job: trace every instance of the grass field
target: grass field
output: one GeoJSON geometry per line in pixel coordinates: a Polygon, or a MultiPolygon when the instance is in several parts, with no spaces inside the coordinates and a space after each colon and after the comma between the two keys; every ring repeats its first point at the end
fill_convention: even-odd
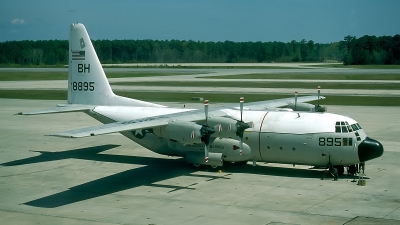
{"type": "MultiPolygon", "coordinates": [[[[238,102],[238,99],[244,95],[246,102],[250,102],[275,99],[292,97],[292,95],[279,95],[257,94],[234,94],[204,93],[182,93],[160,92],[116,92],[116,94],[127,97],[152,102],[180,102],[185,103],[192,102],[197,102],[190,99],[193,97],[202,97],[211,101],[209,102],[230,103],[238,102]]],[[[320,101],[322,105],[343,105],[366,106],[400,106],[400,98],[394,97],[384,97],[362,96],[326,96],[326,99],[320,101]]],[[[0,98],[25,99],[59,100],[61,102],[65,102],[67,98],[67,91],[49,90],[0,90],[0,98]]],[[[203,102],[197,101],[200,105],[203,102]]]]}
{"type": "MultiPolygon", "coordinates": [[[[158,68],[169,69],[167,68],[176,69],[180,68],[185,69],[228,69],[233,68],[238,69],[294,69],[301,69],[301,62],[299,67],[294,67],[282,66],[274,65],[274,63],[270,63],[269,65],[261,65],[256,67],[257,63],[251,63],[256,66],[243,66],[237,63],[230,64],[228,63],[223,63],[220,65],[216,65],[210,64],[209,66],[201,65],[185,65],[185,63],[176,65],[172,65],[168,63],[139,63],[132,66],[128,64],[120,64],[116,65],[112,64],[102,64],[103,68],[158,68]]],[[[369,69],[400,69],[400,65],[344,65],[341,62],[337,63],[325,63],[321,64],[321,62],[311,62],[312,67],[338,68],[346,68],[369,69]]],[[[26,65],[22,66],[18,64],[0,64],[0,68],[66,68],[66,65],[26,65]]],[[[304,66],[309,67],[311,63],[304,63],[304,66]]],[[[291,63],[284,63],[290,66],[291,63]]]]}
{"type": "Polygon", "coordinates": [[[400,65],[345,65],[337,63],[333,64],[329,64],[317,65],[313,65],[316,67],[335,68],[349,68],[366,69],[400,69],[400,65]]]}
{"type": "Polygon", "coordinates": [[[246,81],[234,82],[230,81],[218,82],[193,82],[187,81],[183,82],[169,81],[165,81],[163,82],[116,82],[111,84],[115,85],[136,86],[165,86],[188,87],[235,87],[258,88],[287,88],[310,89],[316,89],[318,85],[325,89],[356,89],[379,90],[400,90],[400,84],[396,83],[378,83],[374,84],[368,83],[347,83],[344,81],[339,83],[335,82],[323,82],[323,81],[316,83],[292,82],[252,82],[246,81]]]}
{"type": "Polygon", "coordinates": [[[318,80],[400,80],[400,74],[329,74],[307,73],[290,73],[268,74],[257,73],[253,74],[243,74],[223,76],[218,76],[206,77],[213,79],[297,79],[318,80]]]}
{"type": "MultiPolygon", "coordinates": [[[[17,81],[40,80],[68,80],[68,72],[10,72],[0,71],[0,81],[17,81]]],[[[108,78],[113,78],[136,77],[140,77],[161,76],[187,75],[195,74],[195,72],[178,72],[168,73],[164,72],[160,73],[152,72],[135,71],[131,72],[118,72],[120,73],[112,72],[106,72],[108,78]]]]}
{"type": "MultiPolygon", "coordinates": [[[[370,74],[366,75],[360,74],[326,74],[304,73],[291,73],[289,69],[287,73],[279,74],[245,74],[206,78],[215,78],[226,79],[226,81],[218,82],[193,81],[176,83],[171,81],[161,82],[130,82],[112,83],[115,85],[167,86],[206,87],[242,87],[265,88],[296,88],[313,89],[319,85],[324,89],[358,89],[381,90],[400,90],[400,84],[364,83],[346,83],[346,80],[400,80],[400,74],[370,74]],[[321,80],[321,82],[315,83],[308,83],[291,81],[285,82],[269,82],[268,79],[302,79],[321,80]],[[260,82],[240,81],[242,82],[231,81],[228,79],[265,79],[265,82],[260,82]],[[326,80],[340,80],[343,82],[330,82],[326,80]]],[[[141,100],[155,102],[192,102],[191,97],[201,97],[208,99],[212,102],[219,102],[232,103],[236,102],[243,94],[192,93],[151,92],[115,92],[120,95],[141,100]]],[[[321,101],[321,104],[332,105],[354,105],[377,106],[400,106],[400,98],[394,97],[356,96],[327,96],[327,99],[321,101]]],[[[65,102],[67,98],[67,90],[0,90],[0,98],[29,99],[58,100],[65,102]]],[[[0,71],[0,81],[48,80],[67,80],[67,72],[10,72],[0,71]]],[[[186,71],[169,73],[164,71],[154,72],[132,71],[134,72],[107,72],[107,78],[158,76],[183,75],[199,73],[198,71],[188,72],[186,71]]],[[[246,102],[292,97],[292,95],[245,94],[246,102]]]]}

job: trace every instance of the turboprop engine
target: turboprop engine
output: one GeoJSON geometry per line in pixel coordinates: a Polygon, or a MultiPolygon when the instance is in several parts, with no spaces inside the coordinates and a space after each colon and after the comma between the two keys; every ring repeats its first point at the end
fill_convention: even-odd
{"type": "MultiPolygon", "coordinates": [[[[186,162],[196,165],[209,165],[214,167],[217,166],[222,166],[223,161],[233,162],[244,161],[249,161],[252,157],[252,152],[250,147],[246,143],[242,143],[242,149],[239,148],[240,144],[239,140],[227,138],[215,138],[214,141],[210,143],[210,150],[213,152],[209,152],[209,159],[207,162],[204,160],[204,156],[203,152],[197,151],[199,152],[191,151],[186,154],[186,162]],[[243,154],[238,154],[240,150],[243,154]]],[[[203,147],[199,144],[199,150],[203,147]]]]}
{"type": "Polygon", "coordinates": [[[222,117],[208,118],[208,108],[209,100],[204,100],[204,109],[205,117],[204,126],[193,122],[183,121],[171,121],[165,126],[153,129],[153,133],[157,136],[184,144],[204,143],[204,161],[208,164],[209,158],[210,141],[212,141],[216,138],[239,138],[239,155],[242,155],[243,151],[243,137],[244,131],[248,128],[253,127],[253,122],[249,122],[245,123],[243,120],[243,110],[244,98],[240,97],[240,120],[236,120],[228,118],[222,117]]]}
{"type": "Polygon", "coordinates": [[[315,105],[307,103],[294,103],[290,102],[286,107],[292,109],[294,111],[300,111],[317,112],[324,112],[326,111],[326,107],[325,106],[315,105]]]}
{"type": "Polygon", "coordinates": [[[209,165],[215,167],[224,165],[223,164],[223,154],[221,153],[214,153],[210,152],[208,156],[209,158],[207,162],[204,159],[204,153],[202,152],[187,152],[185,158],[187,163],[193,164],[197,166],[200,165],[209,165]]]}
{"type": "Polygon", "coordinates": [[[238,135],[236,135],[237,129],[237,125],[238,121],[233,119],[222,117],[214,117],[208,119],[208,123],[210,127],[214,127],[215,133],[211,135],[214,137],[230,138],[234,138],[238,135]]]}
{"type": "Polygon", "coordinates": [[[154,134],[160,137],[173,140],[179,142],[183,144],[200,143],[202,142],[202,130],[207,129],[203,126],[192,122],[180,121],[177,121],[173,122],[169,122],[168,125],[161,127],[157,129],[153,129],[154,134]]]}
{"type": "Polygon", "coordinates": [[[295,101],[293,102],[287,103],[289,104],[285,107],[288,108],[289,108],[295,111],[299,111],[318,112],[326,112],[326,107],[324,106],[320,106],[319,102],[320,96],[320,86],[318,86],[318,105],[315,105],[307,103],[297,103],[297,97],[298,93],[296,90],[295,95],[295,101]]]}

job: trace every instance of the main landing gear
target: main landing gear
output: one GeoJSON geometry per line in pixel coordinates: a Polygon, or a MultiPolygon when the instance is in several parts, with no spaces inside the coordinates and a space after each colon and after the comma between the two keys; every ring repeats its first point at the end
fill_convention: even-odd
{"type": "Polygon", "coordinates": [[[323,180],[325,178],[326,174],[327,173],[328,173],[332,176],[334,181],[337,181],[338,177],[343,175],[344,173],[344,166],[342,165],[335,165],[335,166],[331,164],[330,159],[330,155],[329,157],[329,161],[327,165],[322,178],[320,179],[323,180]]]}

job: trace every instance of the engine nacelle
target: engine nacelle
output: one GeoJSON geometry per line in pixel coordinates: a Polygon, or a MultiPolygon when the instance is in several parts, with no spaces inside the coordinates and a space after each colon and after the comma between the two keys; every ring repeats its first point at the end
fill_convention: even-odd
{"type": "Polygon", "coordinates": [[[306,103],[297,103],[295,106],[295,103],[291,102],[285,107],[288,108],[289,108],[295,111],[300,111],[317,112],[324,112],[326,111],[326,107],[322,106],[317,106],[312,104],[306,103]]]}
{"type": "Polygon", "coordinates": [[[236,138],[237,126],[237,121],[233,119],[222,117],[213,117],[208,119],[208,125],[214,129],[215,133],[210,136],[216,137],[227,138],[236,138]]]}
{"type": "Polygon", "coordinates": [[[204,152],[187,152],[185,157],[187,162],[192,164],[199,165],[221,166],[223,165],[223,161],[222,157],[223,157],[222,153],[212,153],[210,152],[208,156],[208,162],[205,161],[205,157],[204,152]]]}
{"type": "Polygon", "coordinates": [[[199,143],[203,142],[201,140],[201,133],[200,131],[202,127],[203,126],[192,122],[180,121],[176,121],[174,122],[169,122],[168,125],[161,127],[153,129],[153,133],[158,136],[163,138],[168,139],[174,140],[183,144],[199,143]]]}

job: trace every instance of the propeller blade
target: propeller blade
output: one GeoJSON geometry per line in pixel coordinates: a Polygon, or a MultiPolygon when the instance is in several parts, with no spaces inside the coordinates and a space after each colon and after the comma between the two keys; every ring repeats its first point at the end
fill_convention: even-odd
{"type": "Polygon", "coordinates": [[[239,154],[242,155],[243,151],[243,137],[240,137],[240,143],[239,141],[240,146],[240,150],[239,154]]]}
{"type": "Polygon", "coordinates": [[[297,101],[298,93],[299,92],[295,91],[295,104],[294,111],[296,111],[297,101]]]}
{"type": "Polygon", "coordinates": [[[209,148],[208,144],[203,145],[205,146],[205,162],[208,162],[209,158],[208,156],[209,154],[209,148]]]}
{"type": "Polygon", "coordinates": [[[319,102],[320,98],[320,91],[321,87],[319,85],[318,87],[318,106],[320,106],[319,102]]]}
{"type": "Polygon", "coordinates": [[[240,109],[241,121],[243,121],[242,117],[243,115],[243,111],[244,97],[240,97],[240,109]]]}
{"type": "Polygon", "coordinates": [[[202,134],[201,140],[204,144],[205,148],[205,161],[208,162],[209,156],[208,158],[209,153],[209,149],[210,137],[215,131],[214,129],[207,126],[202,126],[201,131],[200,129],[201,136],[202,134]]]}
{"type": "Polygon", "coordinates": [[[204,103],[205,117],[205,123],[207,127],[208,125],[208,112],[209,104],[209,100],[205,100],[204,103]]]}

